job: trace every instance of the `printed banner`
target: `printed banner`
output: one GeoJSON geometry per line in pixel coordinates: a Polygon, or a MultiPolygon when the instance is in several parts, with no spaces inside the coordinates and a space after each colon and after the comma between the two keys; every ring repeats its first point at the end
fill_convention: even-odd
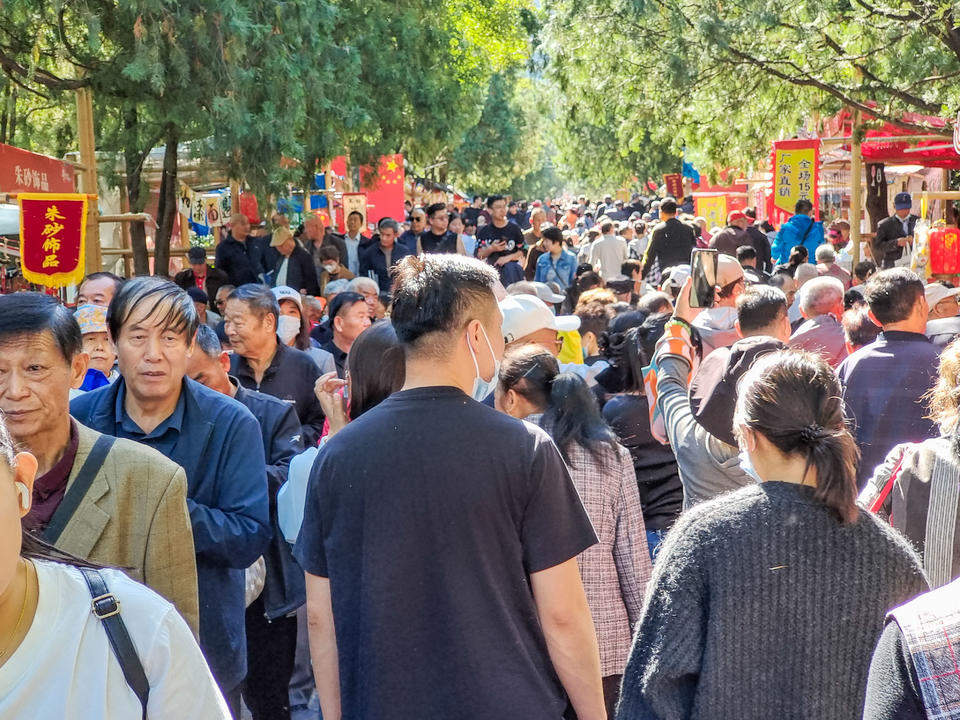
{"type": "Polygon", "coordinates": [[[59,287],[78,284],[84,276],[84,248],[88,202],[85,194],[54,194],[20,193],[18,197],[20,212],[20,249],[22,274],[29,282],[50,287],[59,287]]]}
{"type": "Polygon", "coordinates": [[[664,183],[666,187],[666,194],[672,196],[679,201],[683,196],[683,179],[681,173],[672,173],[670,174],[664,174],[664,183]]]}
{"type": "Polygon", "coordinates": [[[204,224],[210,228],[223,226],[229,222],[229,216],[225,217],[221,203],[221,195],[204,195],[202,198],[202,205],[204,212],[204,224]]]}
{"type": "Polygon", "coordinates": [[[0,144],[0,192],[9,193],[25,192],[30,193],[73,193],[75,189],[73,167],[57,159],[24,150],[8,145],[0,144]]]}
{"type": "Polygon", "coordinates": [[[726,228],[727,202],[727,197],[722,195],[706,197],[697,197],[695,194],[695,214],[706,219],[708,230],[714,227],[726,228]]]}
{"type": "Polygon", "coordinates": [[[362,213],[363,219],[361,232],[367,229],[367,197],[366,193],[343,193],[342,198],[342,212],[345,223],[347,217],[354,211],[362,213]]]}
{"type": "Polygon", "coordinates": [[[795,214],[795,205],[802,198],[812,201],[816,219],[819,219],[818,185],[819,165],[819,140],[788,140],[775,142],[773,146],[773,204],[780,222],[795,214]]]}

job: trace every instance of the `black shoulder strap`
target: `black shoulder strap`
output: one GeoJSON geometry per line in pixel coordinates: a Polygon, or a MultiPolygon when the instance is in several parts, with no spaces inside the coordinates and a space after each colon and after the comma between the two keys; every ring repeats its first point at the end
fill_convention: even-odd
{"type": "Polygon", "coordinates": [[[57,541],[99,472],[107,455],[115,442],[116,438],[108,435],[100,435],[94,444],[86,460],[58,506],[42,535],[44,541],[55,546],[57,541]]]}
{"type": "Polygon", "coordinates": [[[147,719],[147,709],[150,687],[143,666],[120,614],[120,602],[110,591],[101,573],[96,569],[81,567],[80,569],[88,586],[92,599],[92,612],[101,621],[113,651],[121,667],[125,680],[141,702],[143,720],[147,719]]]}

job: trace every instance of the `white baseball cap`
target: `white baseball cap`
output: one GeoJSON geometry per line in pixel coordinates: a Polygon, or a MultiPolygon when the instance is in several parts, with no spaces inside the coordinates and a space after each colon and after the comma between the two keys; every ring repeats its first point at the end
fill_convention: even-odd
{"type": "Polygon", "coordinates": [[[568,331],[577,330],[580,326],[580,318],[576,316],[556,316],[545,303],[537,297],[530,295],[511,295],[498,303],[503,316],[502,330],[506,342],[510,343],[540,330],[547,329],[558,331],[568,331]]]}
{"type": "Polygon", "coordinates": [[[546,303],[550,303],[554,304],[562,302],[565,298],[565,296],[554,292],[547,283],[539,282],[532,282],[533,285],[536,291],[538,297],[546,303]]]}
{"type": "Polygon", "coordinates": [[[931,309],[946,298],[960,294],[960,288],[955,288],[951,289],[946,287],[940,283],[932,283],[926,285],[924,289],[925,297],[927,301],[928,305],[931,309]]]}
{"type": "Polygon", "coordinates": [[[291,300],[295,302],[302,312],[302,300],[299,292],[288,286],[278,286],[271,289],[278,303],[284,300],[291,300]]]}

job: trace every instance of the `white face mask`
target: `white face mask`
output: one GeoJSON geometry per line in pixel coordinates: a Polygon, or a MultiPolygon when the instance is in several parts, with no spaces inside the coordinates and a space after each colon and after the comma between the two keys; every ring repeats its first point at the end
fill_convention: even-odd
{"type": "Polygon", "coordinates": [[[496,357],[491,344],[484,328],[480,326],[492,357],[494,361],[494,369],[490,380],[483,380],[480,374],[479,368],[476,356],[468,341],[468,347],[475,366],[476,376],[471,395],[477,402],[482,402],[495,388],[498,381],[500,362],[496,357]]]}
{"type": "Polygon", "coordinates": [[[763,482],[752,463],[748,453],[742,450],[739,454],[739,465],[741,469],[757,483],[763,482]]]}
{"type": "Polygon", "coordinates": [[[323,269],[329,273],[334,273],[337,269],[337,265],[335,264],[323,264],[323,269]]]}
{"type": "Polygon", "coordinates": [[[281,315],[278,320],[277,335],[284,344],[289,344],[299,333],[301,324],[299,319],[288,315],[281,315]]]}

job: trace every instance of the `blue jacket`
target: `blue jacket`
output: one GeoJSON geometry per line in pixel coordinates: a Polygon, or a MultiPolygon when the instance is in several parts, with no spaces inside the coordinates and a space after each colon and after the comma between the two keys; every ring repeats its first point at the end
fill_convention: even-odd
{"type": "Polygon", "coordinates": [[[185,377],[179,403],[173,415],[160,426],[170,425],[159,437],[155,431],[146,436],[128,431],[130,421],[123,406],[126,384],[122,377],[114,383],[73,399],[70,413],[79,422],[102,433],[135,440],[159,449],[184,468],[187,478],[187,503],[193,530],[197,563],[201,648],[220,687],[227,692],[238,686],[246,674],[245,597],[245,570],[267,549],[271,534],[263,442],[257,420],[242,404],[185,377]]]}
{"type": "Polygon", "coordinates": [[[249,409],[259,422],[266,455],[266,468],[269,491],[270,519],[274,534],[269,548],[264,554],[266,577],[262,595],[266,618],[271,621],[284,616],[303,605],[305,601],[305,584],[304,573],[292,554],[292,549],[280,531],[277,516],[277,493],[286,480],[291,459],[304,450],[301,434],[301,424],[292,405],[270,395],[245,388],[234,379],[236,390],[235,399],[249,409]]]}
{"type": "Polygon", "coordinates": [[[398,242],[394,244],[391,254],[391,262],[388,268],[386,258],[380,245],[377,241],[361,251],[360,258],[359,275],[368,277],[370,272],[374,272],[381,292],[389,292],[392,287],[393,279],[390,275],[390,269],[396,265],[401,259],[415,253],[410,251],[406,246],[398,242]]]}
{"type": "Polygon", "coordinates": [[[565,248],[555,262],[550,253],[544,253],[537,260],[534,281],[539,282],[556,282],[560,285],[562,290],[566,290],[574,281],[577,264],[577,257],[565,248]]]}
{"type": "Polygon", "coordinates": [[[775,265],[787,262],[792,248],[801,244],[807,248],[809,255],[809,262],[815,262],[815,249],[824,242],[824,230],[822,222],[814,221],[812,217],[801,214],[796,214],[783,224],[777,234],[771,249],[772,261],[775,265]]]}

